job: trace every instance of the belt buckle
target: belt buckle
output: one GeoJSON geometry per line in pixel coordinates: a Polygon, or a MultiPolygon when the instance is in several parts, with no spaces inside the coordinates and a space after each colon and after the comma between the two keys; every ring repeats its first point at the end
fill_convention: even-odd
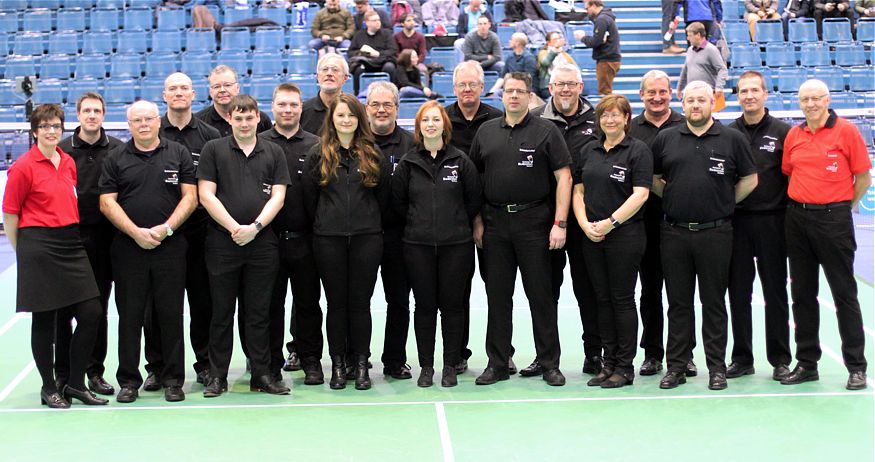
{"type": "Polygon", "coordinates": [[[518,204],[508,204],[505,206],[508,213],[514,213],[518,212],[518,204]]]}
{"type": "Polygon", "coordinates": [[[687,223],[687,229],[690,231],[698,231],[700,230],[696,227],[701,223],[687,223]]]}

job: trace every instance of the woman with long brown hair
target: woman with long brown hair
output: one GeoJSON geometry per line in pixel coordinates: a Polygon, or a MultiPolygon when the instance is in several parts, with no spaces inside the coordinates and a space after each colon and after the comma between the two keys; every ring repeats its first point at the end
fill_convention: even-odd
{"type": "Polygon", "coordinates": [[[329,351],[332,361],[332,376],[329,384],[332,389],[343,389],[346,384],[346,357],[355,361],[355,388],[362,390],[372,387],[368,372],[368,362],[371,331],[370,299],[373,293],[382,252],[382,216],[389,206],[391,167],[374,142],[364,107],[352,95],[340,94],[328,107],[320,142],[309,151],[304,167],[302,185],[307,212],[313,222],[313,248],[317,266],[328,303],[326,322],[329,351]]]}

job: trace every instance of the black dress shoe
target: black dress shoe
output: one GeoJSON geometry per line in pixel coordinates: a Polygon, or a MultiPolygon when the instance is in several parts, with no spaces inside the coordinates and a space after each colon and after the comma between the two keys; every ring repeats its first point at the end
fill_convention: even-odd
{"type": "Polygon", "coordinates": [[[792,372],[783,378],[780,383],[783,385],[795,385],[810,381],[815,381],[819,380],[819,375],[817,369],[810,369],[797,365],[792,372]]]}
{"type": "Polygon", "coordinates": [[[684,372],[686,377],[694,377],[698,375],[698,371],[696,365],[692,359],[689,359],[685,367],[685,371],[684,372]]]}
{"type": "Polygon", "coordinates": [[[686,384],[686,379],[685,372],[677,371],[668,371],[661,380],[659,386],[662,389],[672,389],[677,387],[681,384],[686,384]]]}
{"type": "Polygon", "coordinates": [[[779,365],[773,369],[773,373],[772,378],[776,381],[780,381],[784,378],[790,373],[790,369],[785,365],[779,365]]]}
{"type": "Polygon", "coordinates": [[[855,372],[850,372],[846,387],[849,390],[861,390],[867,388],[866,377],[865,372],[861,371],[853,371],[855,372]]]}
{"type": "Polygon", "coordinates": [[[72,404],[73,398],[78,400],[87,405],[105,405],[109,402],[106,399],[97,397],[94,393],[89,390],[78,390],[67,385],[63,390],[62,394],[66,400],[72,404]]]}
{"type": "Polygon", "coordinates": [[[412,375],[410,370],[410,366],[405,364],[389,364],[384,366],[383,375],[386,376],[401,380],[411,379],[412,375]]]}
{"type": "Polygon", "coordinates": [[[154,372],[149,372],[146,379],[143,384],[144,391],[157,391],[161,390],[162,386],[154,372]]]}
{"type": "Polygon", "coordinates": [[[507,368],[508,374],[511,375],[517,374],[518,370],[511,356],[508,359],[507,368]]]}
{"type": "Polygon", "coordinates": [[[332,375],[329,384],[330,388],[336,390],[345,388],[347,379],[346,377],[347,369],[342,355],[335,355],[331,357],[332,361],[332,375]]]}
{"type": "Polygon", "coordinates": [[[132,403],[136,401],[138,397],[138,391],[136,388],[128,386],[122,386],[119,392],[116,397],[117,402],[122,403],[132,403]]]}
{"type": "Polygon", "coordinates": [[[613,369],[608,369],[610,368],[603,367],[596,375],[587,382],[587,386],[595,387],[599,386],[613,374],[613,369]]]}
{"type": "Polygon", "coordinates": [[[95,393],[103,395],[114,395],[115,391],[112,385],[111,385],[100,375],[96,375],[88,379],[87,385],[90,390],[95,393]]]}
{"type": "Polygon", "coordinates": [[[209,382],[209,370],[205,369],[198,372],[197,371],[196,378],[196,382],[200,384],[205,385],[209,382]]]}
{"type": "Polygon", "coordinates": [[[366,356],[360,356],[357,361],[355,369],[355,388],[358,390],[367,390],[371,388],[372,384],[369,375],[370,362],[368,361],[366,356]]]}
{"type": "Polygon", "coordinates": [[[324,383],[324,374],[323,374],[321,362],[317,360],[306,360],[302,362],[302,368],[305,374],[304,379],[304,385],[320,385],[324,383]]]}
{"type": "Polygon", "coordinates": [[[565,386],[566,380],[564,376],[558,368],[555,368],[544,371],[542,375],[542,379],[550,386],[565,386]]]}
{"type": "Polygon", "coordinates": [[[509,380],[509,374],[507,370],[499,370],[495,368],[491,367],[487,367],[482,374],[475,379],[475,385],[491,385],[496,383],[499,381],[509,380]]]}
{"type": "Polygon", "coordinates": [[[634,374],[632,373],[624,374],[619,372],[615,372],[607,379],[603,381],[600,385],[601,388],[620,388],[627,385],[632,385],[634,378],[634,374]]]}
{"type": "Polygon", "coordinates": [[[284,364],[282,369],[288,372],[301,370],[302,366],[301,361],[296,351],[289,352],[289,354],[284,364]]]}
{"type": "Polygon", "coordinates": [[[454,369],[455,368],[457,374],[461,374],[467,371],[468,367],[468,363],[467,359],[462,359],[455,365],[454,369]]]}
{"type": "Polygon", "coordinates": [[[727,377],[726,373],[720,372],[713,372],[709,374],[709,381],[708,388],[711,390],[723,390],[727,388],[727,377]]]}
{"type": "Polygon", "coordinates": [[[519,371],[520,376],[525,377],[530,377],[539,376],[543,374],[544,370],[536,359],[528,366],[519,371]]]}
{"type": "Polygon", "coordinates": [[[275,395],[286,395],[290,393],[290,389],[284,385],[282,381],[275,381],[273,377],[269,375],[262,375],[251,379],[250,384],[250,392],[262,392],[275,395]]]}
{"type": "Polygon", "coordinates": [[[417,387],[427,388],[433,386],[433,376],[435,371],[433,367],[422,367],[421,370],[420,375],[417,381],[417,387]]]}
{"type": "Polygon", "coordinates": [[[441,386],[444,387],[453,387],[457,385],[458,381],[456,376],[457,372],[456,368],[452,366],[444,366],[442,371],[441,386]]]}
{"type": "Polygon", "coordinates": [[[69,402],[63,398],[61,394],[57,391],[49,393],[41,389],[40,396],[41,400],[41,404],[53,409],[67,409],[71,406],[69,402]]]}
{"type": "Polygon", "coordinates": [[[228,384],[226,379],[211,376],[207,384],[204,389],[203,394],[204,398],[211,398],[219,396],[228,390],[228,384]]]}
{"type": "Polygon", "coordinates": [[[656,374],[663,369],[663,365],[661,361],[654,358],[645,358],[639,370],[639,374],[643,376],[651,376],[656,374]]]}
{"type": "Polygon", "coordinates": [[[185,394],[183,391],[181,386],[176,385],[166,386],[164,390],[164,395],[165,401],[170,402],[179,402],[185,400],[185,394]]]}
{"type": "Polygon", "coordinates": [[[755,372],[753,365],[742,365],[738,363],[732,362],[728,367],[724,376],[729,379],[741,377],[747,375],[753,375],[755,372]]]}
{"type": "Polygon", "coordinates": [[[593,375],[597,374],[602,370],[603,366],[603,360],[601,356],[595,356],[585,357],[582,369],[582,373],[587,374],[593,375]]]}

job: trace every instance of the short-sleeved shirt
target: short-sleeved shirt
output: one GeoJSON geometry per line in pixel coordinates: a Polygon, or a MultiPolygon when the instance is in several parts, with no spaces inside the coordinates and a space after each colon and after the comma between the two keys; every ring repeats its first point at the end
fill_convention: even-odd
{"type": "Polygon", "coordinates": [[[485,122],[478,131],[471,146],[470,157],[483,175],[484,194],[487,202],[493,205],[518,204],[547,200],[552,190],[553,172],[571,164],[571,157],[561,133],[554,123],[527,113],[521,121],[513,126],[508,125],[504,117],[485,122]]]}
{"type": "Polygon", "coordinates": [[[161,139],[177,142],[187,148],[191,155],[195,169],[196,170],[199,163],[200,154],[206,142],[215,139],[222,137],[219,130],[210,125],[193,115],[187,124],[180,129],[170,123],[168,116],[165,114],[161,119],[160,135],[161,139]]]}
{"type": "MultiPolygon", "coordinates": [[[[193,115],[219,131],[222,137],[233,136],[232,128],[229,122],[222,117],[216,110],[213,104],[193,115]]],[[[258,133],[268,130],[273,126],[272,121],[269,115],[265,112],[259,110],[260,118],[257,128],[258,133]]]]}
{"type": "MultiPolygon", "coordinates": [[[[621,142],[609,151],[605,151],[603,138],[592,141],[583,148],[580,158],[581,164],[576,168],[573,176],[575,184],[581,183],[584,187],[584,200],[588,221],[596,221],[610,217],[633,194],[633,187],[651,188],[653,175],[653,156],[648,147],[642,142],[626,135],[621,142]]],[[[631,222],[641,220],[644,211],[640,210],[626,221],[631,222]]]]}
{"type": "Polygon", "coordinates": [[[682,222],[701,223],[727,218],[733,214],[735,203],[735,185],[739,179],[757,172],[747,139],[739,132],[714,121],[713,125],[700,136],[694,135],[686,124],[665,130],[658,134],[652,145],[654,160],[654,174],[663,176],[666,183],[663,195],[663,209],[668,218],[682,222]]]}
{"type": "Polygon", "coordinates": [[[781,166],[785,138],[790,128],[788,124],[771,116],[767,108],[764,117],[756,124],[748,125],[745,121],[743,115],[731,123],[729,127],[740,131],[749,140],[751,151],[757,166],[758,183],[755,189],[742,201],[736,205],[736,212],[767,212],[782,211],[786,209],[787,195],[787,179],[781,170],[781,166]]]}
{"type": "Polygon", "coordinates": [[[165,223],[177,207],[182,196],[180,184],[196,184],[194,165],[187,149],[176,142],[161,139],[157,148],[151,151],[145,152],[138,149],[132,140],[112,150],[105,160],[99,184],[100,194],[118,193],[116,200],[130,220],[139,227],[148,228],[165,223]]]}
{"type": "Polygon", "coordinates": [[[854,192],[854,176],[865,172],[871,168],[871,164],[864,141],[856,127],[830,110],[830,115],[825,125],[813,134],[805,122],[790,129],[785,141],[782,168],[783,172],[789,176],[789,187],[788,192],[790,199],[802,203],[825,204],[852,200],[854,192]]]}
{"type": "Polygon", "coordinates": [[[249,224],[255,221],[270,198],[273,185],[289,185],[291,182],[285,157],[281,148],[275,144],[258,139],[252,152],[246,156],[233,136],[209,141],[203,149],[197,174],[198,179],[216,183],[216,197],[235,221],[242,224],[249,224]]]}
{"type": "Polygon", "coordinates": [[[452,124],[452,133],[450,143],[452,145],[466,154],[470,154],[470,149],[473,139],[481,125],[487,121],[501,117],[504,113],[496,108],[482,102],[479,104],[478,109],[474,116],[471,120],[466,120],[457,102],[455,102],[445,107],[452,124]]]}
{"type": "Polygon", "coordinates": [[[100,137],[93,145],[82,140],[79,136],[81,127],[77,127],[74,131],[73,135],[59,142],[59,148],[73,158],[76,164],[78,201],[80,220],[80,225],[95,225],[102,224],[108,226],[112,226],[100,211],[99,200],[98,182],[101,174],[103,161],[111,150],[124,143],[120,140],[106,134],[103,128],[100,129],[100,137]]]}
{"type": "Polygon", "coordinates": [[[19,216],[18,227],[61,227],[79,223],[79,216],[77,202],[77,174],[74,160],[59,148],[55,148],[61,157],[57,168],[40,151],[37,144],[34,144],[29,151],[20,157],[9,170],[3,201],[3,212],[19,216]]]}
{"type": "Polygon", "coordinates": [[[273,229],[278,232],[289,231],[299,233],[310,233],[312,225],[304,207],[301,179],[306,158],[311,147],[320,142],[318,137],[299,128],[295,134],[288,138],[276,131],[275,127],[258,135],[262,139],[274,143],[282,149],[285,157],[291,181],[287,189],[283,207],[278,213],[272,223],[273,229]]]}

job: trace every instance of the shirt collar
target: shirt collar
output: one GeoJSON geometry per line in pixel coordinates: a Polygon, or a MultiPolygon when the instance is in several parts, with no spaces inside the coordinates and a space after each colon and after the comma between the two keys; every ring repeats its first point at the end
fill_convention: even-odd
{"type": "MultiPolygon", "coordinates": [[[[828,109],[829,115],[825,124],[824,125],[825,128],[833,128],[835,125],[838,117],[833,109],[828,109]]],[[[810,131],[806,120],[804,120],[798,125],[801,129],[810,131]]]]}
{"type": "MultiPolygon", "coordinates": [[[[528,123],[531,117],[531,113],[527,110],[525,116],[513,127],[525,127],[528,123]]],[[[511,127],[507,124],[506,117],[502,116],[501,118],[501,127],[511,127]]]]}
{"type": "Polygon", "coordinates": [[[95,144],[90,144],[81,139],[79,136],[81,130],[81,126],[75,129],[72,136],[71,141],[71,146],[74,148],[86,148],[95,146],[104,147],[108,145],[109,141],[107,136],[103,127],[100,128],[100,137],[95,144]]]}
{"type": "MultiPolygon", "coordinates": [[[[665,121],[661,127],[671,122],[678,122],[683,120],[683,116],[679,113],[673,109],[670,109],[670,114],[669,118],[665,121]]],[[[633,121],[640,125],[649,125],[654,127],[656,126],[645,117],[644,112],[641,112],[640,117],[636,117],[633,121]]]]}
{"type": "MultiPolygon", "coordinates": [[[[719,135],[722,131],[723,127],[721,123],[717,120],[712,118],[714,122],[708,130],[700,136],[708,136],[719,135]]],[[[687,123],[681,125],[679,129],[682,134],[697,136],[689,128],[687,123]]]]}
{"type": "MultiPolygon", "coordinates": [[[[176,128],[169,120],[168,112],[161,118],[161,129],[170,128],[176,128]]],[[[197,128],[198,120],[192,113],[190,119],[187,123],[183,128],[197,128]]],[[[214,112],[215,110],[214,106],[213,108],[214,112]]],[[[182,131],[182,129],[179,130],[182,131]]]]}
{"type": "MultiPolygon", "coordinates": [[[[33,161],[38,162],[51,162],[51,160],[44,156],[39,149],[38,144],[34,143],[28,153],[29,155],[33,156],[33,161]]],[[[61,163],[63,163],[65,154],[63,150],[61,150],[59,146],[56,146],[55,151],[60,155],[61,163]]]]}
{"type": "MultiPolygon", "coordinates": [[[[231,145],[232,150],[238,151],[242,154],[244,154],[238,143],[235,137],[233,135],[229,137],[231,145]]],[[[252,152],[249,157],[259,152],[263,151],[262,144],[256,135],[256,143],[254,148],[252,152]]]]}

